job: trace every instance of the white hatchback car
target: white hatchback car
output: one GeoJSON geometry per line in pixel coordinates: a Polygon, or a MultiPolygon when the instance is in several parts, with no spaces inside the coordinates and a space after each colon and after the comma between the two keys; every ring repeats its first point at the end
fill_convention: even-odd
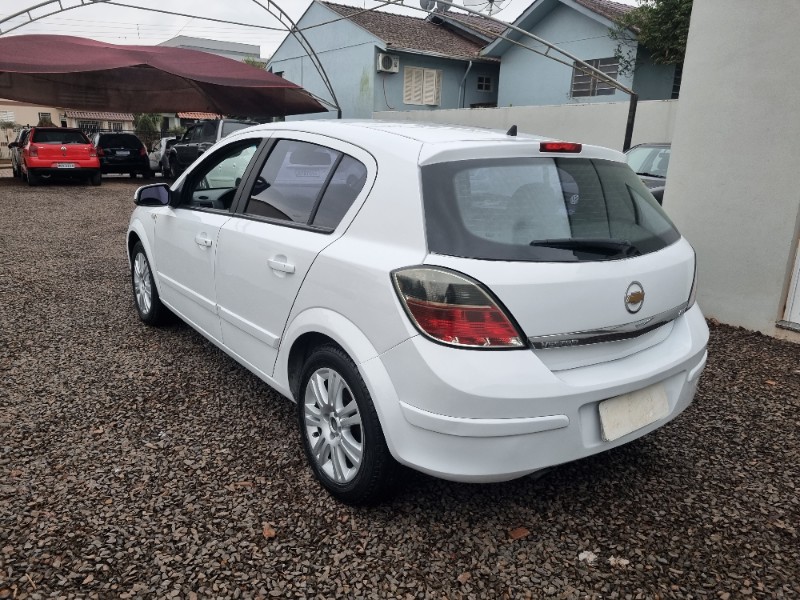
{"type": "Polygon", "coordinates": [[[377,122],[314,121],[264,125],[236,132],[215,145],[171,186],[159,184],[139,188],[127,238],[136,308],[145,323],[161,323],[171,311],[297,405],[298,422],[309,463],[319,481],[335,497],[350,504],[375,501],[389,487],[399,463],[435,476],[468,483],[508,480],[622,445],[663,425],[689,406],[705,363],[708,330],[695,298],[695,255],[618,151],[475,129],[377,122]]]}

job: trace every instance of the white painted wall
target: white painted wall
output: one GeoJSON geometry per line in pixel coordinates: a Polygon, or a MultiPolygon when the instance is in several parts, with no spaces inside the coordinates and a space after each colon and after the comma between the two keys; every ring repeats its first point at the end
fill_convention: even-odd
{"type": "MultiPolygon", "coordinates": [[[[516,123],[520,132],[550,136],[559,139],[599,145],[621,150],[623,145],[628,112],[628,102],[607,103],[600,103],[539,106],[520,106],[499,108],[422,111],[383,111],[372,114],[375,119],[417,121],[472,126],[506,130],[516,123]]],[[[671,142],[674,127],[678,100],[639,102],[633,136],[633,144],[648,142],[671,142]]]]}
{"type": "Polygon", "coordinates": [[[797,58],[792,49],[800,24],[800,2],[732,2],[728,0],[706,0],[694,4],[669,174],[663,206],[697,251],[699,270],[699,301],[706,315],[721,321],[800,341],[800,335],[776,328],[776,322],[783,319],[800,231],[800,186],[796,183],[800,159],[800,78],[786,75],[796,72],[797,58]]]}

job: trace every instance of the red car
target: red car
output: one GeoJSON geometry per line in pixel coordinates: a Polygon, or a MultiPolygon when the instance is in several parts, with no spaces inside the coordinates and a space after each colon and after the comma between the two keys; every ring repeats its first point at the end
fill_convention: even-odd
{"type": "MultiPolygon", "coordinates": [[[[27,180],[32,187],[54,178],[78,178],[87,180],[97,187],[101,184],[101,169],[96,149],[85,134],[80,129],[53,127],[33,127],[22,147],[22,159],[20,163],[20,170],[23,180],[27,180]]],[[[9,147],[14,147],[17,142],[13,142],[9,147]]]]}

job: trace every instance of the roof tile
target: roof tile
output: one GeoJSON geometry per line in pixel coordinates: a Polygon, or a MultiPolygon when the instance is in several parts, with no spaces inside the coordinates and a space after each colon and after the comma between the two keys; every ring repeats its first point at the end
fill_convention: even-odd
{"type": "Polygon", "coordinates": [[[382,40],[392,49],[435,54],[447,57],[473,60],[478,59],[482,46],[463,37],[444,27],[419,18],[378,11],[366,11],[362,8],[327,2],[320,2],[328,8],[345,17],[382,40]]]}
{"type": "Polygon", "coordinates": [[[67,118],[100,120],[113,121],[133,121],[133,114],[129,113],[101,112],[93,111],[64,110],[67,118]]]}

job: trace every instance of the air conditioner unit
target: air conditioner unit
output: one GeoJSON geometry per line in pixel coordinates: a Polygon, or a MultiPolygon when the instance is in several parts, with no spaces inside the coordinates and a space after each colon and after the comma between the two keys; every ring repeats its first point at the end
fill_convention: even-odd
{"type": "Polygon", "coordinates": [[[378,53],[377,58],[377,72],[398,73],[399,71],[399,55],[392,55],[384,53],[378,53]]]}

